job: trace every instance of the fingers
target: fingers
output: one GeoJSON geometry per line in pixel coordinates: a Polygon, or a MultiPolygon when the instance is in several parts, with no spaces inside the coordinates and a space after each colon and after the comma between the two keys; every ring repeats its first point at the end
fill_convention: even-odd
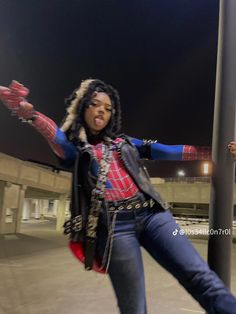
{"type": "Polygon", "coordinates": [[[17,81],[13,80],[10,85],[9,88],[2,86],[0,86],[0,98],[1,100],[7,108],[11,110],[12,114],[13,115],[17,115],[22,122],[31,120],[34,118],[35,112],[33,105],[27,102],[25,99],[29,93],[29,90],[20,83],[17,81]]]}
{"type": "Polygon", "coordinates": [[[17,81],[13,80],[10,85],[9,88],[13,93],[14,94],[20,97],[26,98],[28,96],[29,92],[29,90],[22,84],[17,81]]]}
{"type": "Polygon", "coordinates": [[[21,101],[22,102],[29,93],[29,90],[20,83],[17,81],[13,80],[10,85],[9,88],[2,86],[0,88],[0,98],[1,100],[7,108],[11,110],[13,115],[17,114],[19,109],[19,105],[21,101]]]}
{"type": "Polygon", "coordinates": [[[231,153],[235,156],[236,156],[236,142],[234,141],[233,141],[229,143],[228,148],[231,153]]]}
{"type": "Polygon", "coordinates": [[[5,92],[0,95],[0,98],[4,104],[7,108],[14,111],[17,110],[17,109],[19,105],[19,101],[23,100],[21,99],[23,98],[18,98],[20,97],[13,95],[10,91],[10,93],[7,91],[3,91],[5,92]]]}
{"type": "Polygon", "coordinates": [[[0,95],[9,94],[10,93],[10,89],[6,87],[2,86],[0,86],[0,95]]]}
{"type": "Polygon", "coordinates": [[[9,88],[2,86],[0,86],[0,97],[16,97],[25,98],[27,97],[29,93],[29,89],[27,88],[22,84],[17,81],[13,80],[9,86],[9,88]]]}
{"type": "Polygon", "coordinates": [[[230,142],[228,146],[229,149],[236,149],[236,142],[230,142]]]}
{"type": "Polygon", "coordinates": [[[11,95],[11,93],[10,89],[6,87],[0,86],[0,98],[3,102],[4,101],[11,95]]]}
{"type": "Polygon", "coordinates": [[[9,87],[9,88],[2,86],[0,86],[0,93],[1,97],[2,95],[7,97],[8,96],[11,94],[15,94],[13,95],[25,98],[29,94],[29,90],[24,86],[20,83],[16,81],[12,81],[9,87]]]}
{"type": "Polygon", "coordinates": [[[18,98],[14,95],[12,93],[10,89],[2,86],[0,86],[0,99],[8,109],[13,110],[17,109],[16,103],[18,98]]]}

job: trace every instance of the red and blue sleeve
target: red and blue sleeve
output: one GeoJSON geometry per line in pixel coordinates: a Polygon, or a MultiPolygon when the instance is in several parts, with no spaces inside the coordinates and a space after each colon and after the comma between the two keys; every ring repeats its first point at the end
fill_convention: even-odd
{"type": "Polygon", "coordinates": [[[65,160],[66,161],[70,160],[72,161],[75,159],[76,155],[76,147],[69,141],[64,133],[58,127],[55,122],[41,113],[36,111],[34,117],[34,121],[33,119],[32,125],[47,141],[55,154],[61,159],[65,160]]]}
{"type": "Polygon", "coordinates": [[[202,146],[180,145],[165,145],[157,142],[142,140],[134,138],[131,138],[132,145],[135,145],[139,152],[141,158],[155,160],[173,160],[177,161],[184,160],[182,161],[193,160],[211,160],[211,148],[207,146],[202,146]]]}

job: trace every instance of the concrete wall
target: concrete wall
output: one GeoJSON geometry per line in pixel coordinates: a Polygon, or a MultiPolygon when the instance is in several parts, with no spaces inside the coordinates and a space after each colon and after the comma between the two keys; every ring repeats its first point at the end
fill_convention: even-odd
{"type": "Polygon", "coordinates": [[[154,186],[164,199],[168,202],[179,203],[190,203],[205,204],[209,203],[210,197],[210,184],[208,183],[199,183],[171,182],[166,182],[168,183],[164,183],[154,184],[154,186]]]}
{"type": "MultiPolygon", "coordinates": [[[[0,234],[13,233],[19,232],[22,218],[26,220],[30,213],[23,213],[24,203],[25,199],[36,199],[38,203],[40,199],[59,199],[59,210],[58,212],[57,227],[60,230],[65,218],[66,206],[71,187],[71,174],[63,172],[61,173],[54,173],[51,169],[47,169],[32,163],[23,161],[5,154],[0,153],[0,234]]],[[[38,205],[35,218],[40,218],[41,211],[38,205]]]]}
{"type": "Polygon", "coordinates": [[[9,182],[20,185],[24,185],[41,190],[59,193],[66,193],[70,190],[71,182],[71,175],[65,174],[55,173],[50,170],[34,165],[31,163],[20,160],[2,153],[0,153],[0,180],[9,182]]]}

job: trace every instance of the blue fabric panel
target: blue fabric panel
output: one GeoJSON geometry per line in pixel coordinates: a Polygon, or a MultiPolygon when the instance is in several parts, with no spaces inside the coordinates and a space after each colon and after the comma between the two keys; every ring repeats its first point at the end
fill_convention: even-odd
{"type": "Polygon", "coordinates": [[[137,149],[139,153],[140,157],[140,158],[144,158],[142,150],[143,144],[144,146],[144,141],[136,138],[131,138],[131,137],[129,138],[131,142],[137,149]]]}
{"type": "Polygon", "coordinates": [[[106,182],[106,188],[110,189],[114,188],[113,187],[108,179],[106,182]]]}
{"type": "Polygon", "coordinates": [[[138,148],[140,148],[144,143],[144,141],[136,138],[130,138],[132,143],[133,144],[138,148]]]}
{"type": "Polygon", "coordinates": [[[152,144],[151,145],[151,159],[154,160],[182,160],[183,150],[184,145],[166,145],[159,143],[154,143],[152,144]]]}
{"type": "MultiPolygon", "coordinates": [[[[166,145],[159,143],[151,143],[150,146],[151,159],[154,160],[182,160],[183,153],[183,149],[184,145],[166,145]]],[[[143,140],[142,140],[135,138],[131,138],[131,142],[135,145],[138,150],[140,154],[141,159],[142,157],[142,146],[145,145],[143,140]]]]}
{"type": "Polygon", "coordinates": [[[75,159],[76,155],[76,147],[70,142],[68,140],[65,134],[58,128],[57,127],[57,131],[54,139],[54,143],[59,145],[63,150],[65,155],[65,160],[71,159],[69,160],[71,160],[75,159]]]}

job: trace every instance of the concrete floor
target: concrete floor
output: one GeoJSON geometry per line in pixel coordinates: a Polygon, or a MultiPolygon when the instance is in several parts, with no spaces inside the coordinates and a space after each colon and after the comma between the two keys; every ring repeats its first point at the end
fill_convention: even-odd
{"type": "MultiPolygon", "coordinates": [[[[55,230],[55,221],[44,220],[38,222],[32,221],[22,224],[21,234],[0,236],[0,314],[114,314],[118,313],[115,297],[108,276],[84,271],[83,268],[71,254],[67,248],[67,239],[55,230]]],[[[153,261],[144,250],[143,255],[145,268],[147,301],[149,314],[160,313],[174,314],[205,313],[199,305],[185,291],[174,278],[153,261]]],[[[236,267],[235,263],[236,257],[236,244],[234,244],[232,258],[232,291],[236,295],[236,267]]],[[[207,240],[194,240],[193,243],[202,256],[206,259],[207,249],[207,240]]]]}

